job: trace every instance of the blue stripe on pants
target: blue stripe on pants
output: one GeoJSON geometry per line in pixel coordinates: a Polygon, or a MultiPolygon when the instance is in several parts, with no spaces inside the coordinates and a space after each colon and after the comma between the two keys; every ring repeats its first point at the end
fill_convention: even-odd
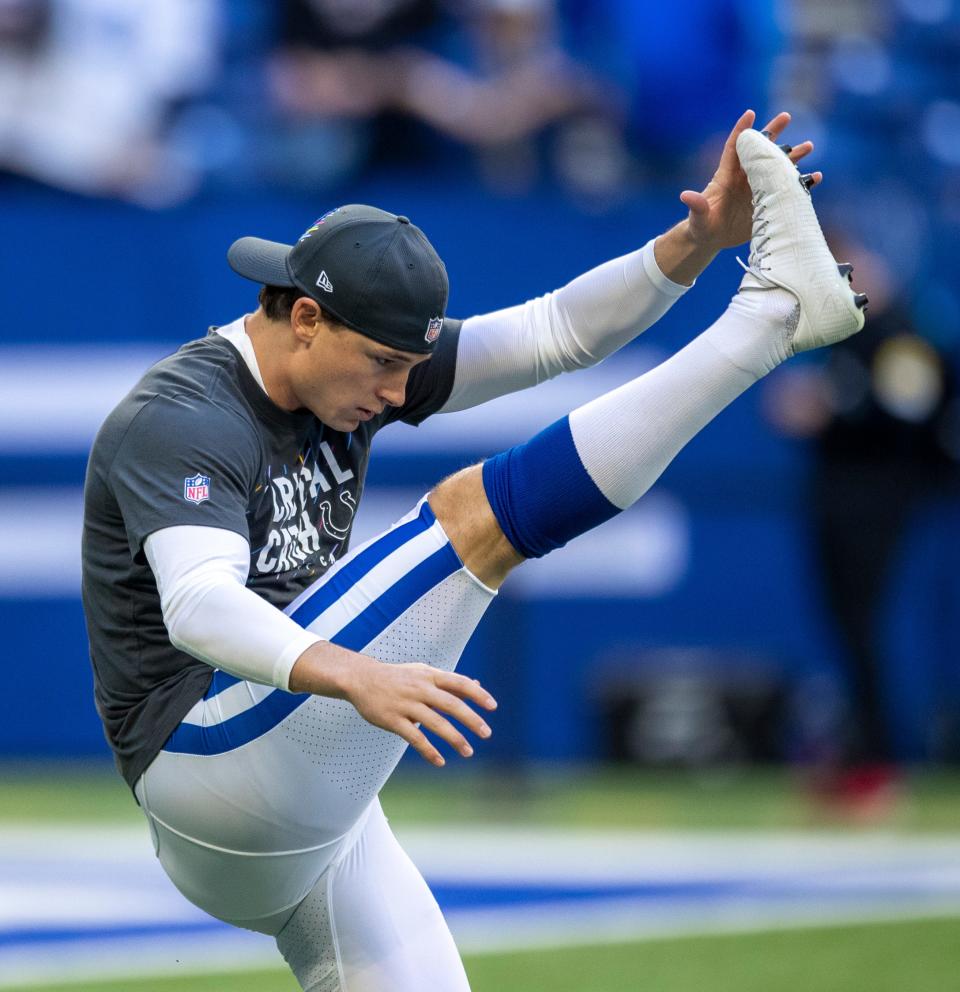
{"type": "MultiPolygon", "coordinates": [[[[463,566],[449,542],[415,566],[330,639],[333,643],[355,650],[365,647],[427,592],[463,566]]],[[[204,755],[216,755],[238,748],[271,730],[298,707],[311,698],[311,694],[293,694],[275,689],[264,700],[242,713],[218,724],[206,727],[183,723],[173,732],[163,749],[170,752],[204,755]]]]}
{"type": "MultiPolygon", "coordinates": [[[[319,616],[351,587],[380,563],[390,554],[416,535],[429,529],[437,519],[425,500],[417,517],[387,532],[345,565],[328,581],[317,588],[316,592],[303,601],[291,615],[292,619],[305,628],[319,616]]],[[[210,699],[243,679],[217,669],[209,688],[203,698],[210,699]]]]}
{"type": "Polygon", "coordinates": [[[387,532],[346,564],[291,614],[292,619],[305,628],[361,579],[397,549],[419,534],[429,529],[435,521],[435,516],[425,500],[418,517],[387,532]]]}

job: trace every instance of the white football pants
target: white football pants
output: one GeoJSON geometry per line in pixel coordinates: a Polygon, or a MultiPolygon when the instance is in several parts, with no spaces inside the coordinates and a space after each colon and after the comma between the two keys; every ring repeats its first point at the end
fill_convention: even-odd
{"type": "MultiPolygon", "coordinates": [[[[136,794],[150,823],[158,858],[177,888],[194,904],[226,922],[273,935],[304,990],[323,992],[413,992],[429,986],[435,992],[463,992],[469,987],[452,938],[426,883],[392,836],[376,797],[408,745],[401,738],[368,724],[347,701],[286,692],[217,672],[205,697],[192,709],[136,785],[136,794]]],[[[393,664],[420,661],[451,671],[495,593],[465,569],[425,500],[385,533],[354,550],[298,598],[285,612],[326,639],[393,664]]]]}

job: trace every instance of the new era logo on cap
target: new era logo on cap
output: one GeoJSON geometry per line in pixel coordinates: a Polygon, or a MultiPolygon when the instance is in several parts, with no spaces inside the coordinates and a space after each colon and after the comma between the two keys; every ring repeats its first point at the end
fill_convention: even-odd
{"type": "Polygon", "coordinates": [[[321,270],[316,282],[316,285],[324,290],[324,291],[332,293],[333,291],[333,287],[331,282],[325,271],[326,270],[321,270]]]}

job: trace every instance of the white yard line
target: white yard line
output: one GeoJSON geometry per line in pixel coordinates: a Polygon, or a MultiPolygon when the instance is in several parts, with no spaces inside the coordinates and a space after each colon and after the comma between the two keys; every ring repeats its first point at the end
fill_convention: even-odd
{"type": "MultiPolygon", "coordinates": [[[[453,904],[446,913],[460,948],[471,953],[713,933],[726,933],[960,914],[960,836],[812,834],[609,832],[500,827],[437,830],[399,827],[397,834],[443,900],[467,892],[472,898],[468,905],[453,904]],[[497,898],[506,887],[513,898],[497,898]]],[[[39,825],[0,828],[0,988],[25,988],[42,983],[113,976],[185,974],[280,965],[271,939],[214,924],[175,892],[157,863],[144,828],[39,825]],[[140,927],[129,935],[109,928],[140,927]]]]}

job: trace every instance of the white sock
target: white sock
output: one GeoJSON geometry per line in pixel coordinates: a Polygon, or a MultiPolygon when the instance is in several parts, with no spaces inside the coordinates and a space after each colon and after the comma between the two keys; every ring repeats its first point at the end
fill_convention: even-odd
{"type": "Polygon", "coordinates": [[[683,446],[732,401],[791,354],[790,341],[800,313],[796,298],[784,289],[744,289],[734,297],[724,314],[707,330],[671,358],[639,378],[573,411],[568,418],[576,450],[588,473],[607,499],[622,510],[644,495],[683,446]]]}

